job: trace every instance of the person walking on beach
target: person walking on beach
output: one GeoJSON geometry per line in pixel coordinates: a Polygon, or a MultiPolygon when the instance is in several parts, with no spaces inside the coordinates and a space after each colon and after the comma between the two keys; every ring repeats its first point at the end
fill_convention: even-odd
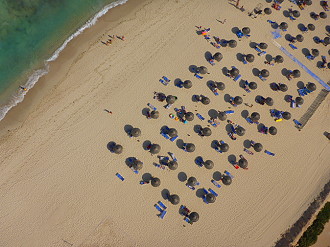
{"type": "Polygon", "coordinates": [[[235,7],[238,8],[240,0],[237,0],[236,5],[235,7]]]}

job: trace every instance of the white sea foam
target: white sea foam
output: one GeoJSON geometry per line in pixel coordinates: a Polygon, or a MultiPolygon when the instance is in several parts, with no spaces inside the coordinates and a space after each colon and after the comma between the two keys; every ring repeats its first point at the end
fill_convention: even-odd
{"type": "Polygon", "coordinates": [[[12,95],[5,105],[0,106],[0,122],[4,118],[8,111],[19,103],[23,101],[24,97],[29,90],[35,85],[40,78],[49,72],[49,65],[48,63],[53,61],[57,59],[59,55],[64,49],[68,44],[71,41],[85,30],[89,28],[95,24],[101,16],[105,14],[111,9],[119,5],[125,4],[129,0],[120,0],[107,5],[92,18],[89,20],[81,27],[63,42],[63,43],[53,54],[50,58],[45,61],[44,68],[34,71],[32,75],[28,79],[24,85],[22,84],[26,89],[26,91],[22,90],[19,90],[12,95]]]}

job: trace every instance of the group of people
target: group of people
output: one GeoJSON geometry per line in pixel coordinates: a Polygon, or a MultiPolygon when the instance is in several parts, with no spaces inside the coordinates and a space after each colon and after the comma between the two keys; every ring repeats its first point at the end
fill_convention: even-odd
{"type": "Polygon", "coordinates": [[[102,41],[100,42],[104,44],[106,45],[109,46],[112,44],[112,40],[116,38],[121,39],[119,40],[125,41],[125,37],[123,36],[107,35],[111,38],[105,41],[106,42],[102,41]]]}

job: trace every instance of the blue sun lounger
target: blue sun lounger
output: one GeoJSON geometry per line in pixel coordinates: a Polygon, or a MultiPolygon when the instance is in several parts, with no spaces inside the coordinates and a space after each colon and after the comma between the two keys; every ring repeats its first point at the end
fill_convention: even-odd
{"type": "Polygon", "coordinates": [[[170,138],[170,141],[174,142],[179,136],[175,136],[175,137],[170,138]]]}
{"type": "Polygon", "coordinates": [[[299,122],[300,121],[293,119],[295,120],[293,120],[296,125],[300,127],[303,125],[299,122]]]}
{"type": "Polygon", "coordinates": [[[236,34],[238,38],[241,38],[245,35],[241,32],[243,31],[240,31],[240,30],[236,32],[236,34]]]}
{"type": "Polygon", "coordinates": [[[202,114],[196,113],[196,115],[199,119],[203,121],[204,120],[206,119],[201,115],[202,114]]]}
{"type": "Polygon", "coordinates": [[[174,85],[178,86],[176,87],[183,88],[183,82],[181,80],[174,85]]]}
{"type": "Polygon", "coordinates": [[[164,211],[158,204],[154,204],[154,206],[158,211],[162,213],[164,211]]]}
{"type": "Polygon", "coordinates": [[[264,151],[264,152],[269,155],[274,156],[275,156],[275,154],[267,150],[264,151]]]}
{"type": "Polygon", "coordinates": [[[169,84],[166,82],[162,79],[158,80],[164,85],[167,86],[169,84]]]}
{"type": "Polygon", "coordinates": [[[158,201],[158,203],[164,210],[168,208],[160,201],[158,201]]]}
{"type": "Polygon", "coordinates": [[[217,197],[218,197],[218,195],[215,191],[210,188],[209,189],[209,190],[211,193],[217,197]]]}
{"type": "Polygon", "coordinates": [[[257,76],[263,81],[266,81],[266,77],[265,79],[262,75],[257,76]]]}
{"type": "Polygon", "coordinates": [[[289,16],[289,19],[293,21],[294,20],[295,20],[297,19],[291,16],[289,16]]]}
{"type": "Polygon", "coordinates": [[[314,60],[315,58],[315,56],[314,56],[310,54],[305,57],[309,60],[314,60]]]}
{"type": "Polygon", "coordinates": [[[192,190],[196,190],[194,189],[196,188],[190,185],[186,184],[186,186],[192,190]]]}
{"type": "Polygon", "coordinates": [[[251,118],[249,117],[247,117],[246,120],[248,123],[253,124],[253,122],[251,118]]]}
{"type": "Polygon", "coordinates": [[[167,83],[171,81],[172,80],[170,80],[165,76],[162,77],[167,83]]]}
{"type": "Polygon", "coordinates": [[[232,80],[236,81],[235,82],[239,80],[242,76],[240,74],[232,80]]]}
{"type": "Polygon", "coordinates": [[[211,182],[218,188],[221,188],[221,185],[214,180],[212,178],[211,182]]]}
{"type": "Polygon", "coordinates": [[[187,217],[186,216],[184,220],[188,223],[190,223],[190,219],[187,217]]]}
{"type": "Polygon", "coordinates": [[[292,44],[289,44],[289,46],[293,49],[299,49],[297,47],[292,44]]]}
{"type": "Polygon", "coordinates": [[[228,111],[223,111],[228,115],[229,114],[233,114],[234,112],[234,110],[226,110],[228,111]]]}
{"type": "Polygon", "coordinates": [[[149,103],[146,105],[152,109],[152,110],[156,111],[158,109],[151,104],[149,103]]]}
{"type": "Polygon", "coordinates": [[[196,73],[194,76],[199,79],[203,79],[204,78],[196,73]]]}
{"type": "Polygon", "coordinates": [[[167,211],[164,210],[159,216],[159,218],[163,219],[165,216],[167,212],[167,211]]]}
{"type": "Polygon", "coordinates": [[[116,176],[122,181],[124,181],[125,180],[123,176],[121,174],[117,173],[116,172],[116,176]]]}
{"type": "Polygon", "coordinates": [[[266,54],[266,51],[262,51],[260,48],[256,47],[254,49],[258,52],[258,56],[262,56],[266,54]]]}
{"type": "Polygon", "coordinates": [[[171,138],[167,135],[169,134],[163,133],[160,134],[167,139],[169,139],[171,138]]]}
{"type": "Polygon", "coordinates": [[[247,64],[247,62],[245,58],[245,56],[243,56],[242,59],[243,64],[247,64]]]}
{"type": "Polygon", "coordinates": [[[226,171],[224,173],[233,179],[234,177],[230,172],[226,171]]]}

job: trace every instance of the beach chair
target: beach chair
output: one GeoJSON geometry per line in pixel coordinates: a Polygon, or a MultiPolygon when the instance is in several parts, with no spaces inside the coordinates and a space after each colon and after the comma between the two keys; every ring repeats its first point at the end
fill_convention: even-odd
{"type": "Polygon", "coordinates": [[[215,191],[210,188],[209,189],[209,190],[211,193],[217,197],[218,197],[218,195],[215,191]]]}
{"type": "Polygon", "coordinates": [[[247,62],[245,58],[245,54],[244,56],[243,54],[242,59],[243,64],[247,64],[247,62]]]}
{"type": "Polygon", "coordinates": [[[264,151],[264,152],[269,155],[274,156],[275,156],[275,154],[267,150],[264,151]]]}
{"type": "Polygon", "coordinates": [[[166,82],[162,79],[158,80],[164,85],[167,86],[169,84],[166,82]]]}
{"type": "Polygon", "coordinates": [[[294,119],[293,122],[299,127],[303,126],[302,125],[299,121],[294,119]]]}
{"type": "Polygon", "coordinates": [[[207,204],[208,204],[207,199],[206,201],[206,196],[203,196],[203,202],[207,204]]]}
{"type": "Polygon", "coordinates": [[[215,63],[213,59],[208,60],[208,61],[213,67],[215,64],[215,63]]]}
{"type": "Polygon", "coordinates": [[[293,49],[299,49],[297,47],[292,44],[289,44],[289,46],[293,49]]]}
{"type": "Polygon", "coordinates": [[[244,35],[242,31],[240,30],[239,29],[236,33],[236,34],[239,39],[243,37],[244,35]]]}
{"type": "Polygon", "coordinates": [[[156,164],[158,163],[153,163],[155,167],[159,168],[163,170],[165,170],[166,167],[164,165],[156,164]]]}
{"type": "Polygon", "coordinates": [[[247,154],[252,155],[253,155],[255,154],[251,151],[245,148],[244,149],[244,150],[247,154]]]}
{"type": "Polygon", "coordinates": [[[152,110],[156,111],[158,109],[149,103],[146,105],[152,109],[152,110]]]}
{"type": "Polygon", "coordinates": [[[296,104],[295,100],[291,100],[290,105],[291,108],[296,108],[296,104]]]}
{"type": "Polygon", "coordinates": [[[165,216],[167,212],[167,211],[164,210],[159,216],[159,218],[163,219],[165,216]]]}
{"type": "Polygon", "coordinates": [[[228,111],[224,111],[227,115],[235,113],[234,112],[234,110],[226,110],[228,111]]]}
{"type": "Polygon", "coordinates": [[[171,140],[169,141],[173,142],[180,136],[176,136],[169,139],[171,140]]]}
{"type": "Polygon", "coordinates": [[[117,173],[115,175],[122,181],[124,181],[125,180],[123,176],[121,174],[117,173]]]}
{"type": "Polygon", "coordinates": [[[262,75],[257,76],[263,81],[266,81],[266,77],[265,79],[262,75]]]}
{"type": "MultiPolygon", "coordinates": [[[[291,16],[289,16],[289,19],[293,21],[297,19],[291,16]]],[[[285,29],[285,31],[286,31],[286,30],[285,29]]]]}
{"type": "Polygon", "coordinates": [[[162,78],[168,83],[171,81],[171,79],[170,81],[167,77],[163,76],[162,78]]]}
{"type": "Polygon", "coordinates": [[[258,56],[262,56],[266,54],[266,51],[262,51],[260,48],[256,47],[254,49],[258,52],[258,56]]]}
{"type": "Polygon", "coordinates": [[[307,94],[304,89],[299,89],[297,90],[299,95],[302,96],[308,95],[307,94]]]}
{"type": "Polygon", "coordinates": [[[248,123],[253,124],[254,123],[250,117],[247,117],[246,120],[248,123]]]}
{"type": "Polygon", "coordinates": [[[164,210],[168,208],[160,201],[158,201],[158,203],[164,210]]]}
{"type": "Polygon", "coordinates": [[[244,90],[248,93],[252,92],[251,91],[248,86],[249,85],[247,80],[245,80],[244,83],[244,90]]]}
{"type": "Polygon", "coordinates": [[[167,139],[171,139],[170,138],[168,135],[168,134],[162,132],[161,135],[167,139]]]}
{"type": "Polygon", "coordinates": [[[167,104],[163,107],[166,109],[170,109],[172,106],[172,104],[167,104]]]}
{"type": "Polygon", "coordinates": [[[271,24],[276,24],[276,22],[269,20],[266,21],[271,24]]]}
{"type": "Polygon", "coordinates": [[[211,90],[213,91],[211,92],[213,92],[215,96],[218,96],[219,94],[217,89],[215,88],[211,90]]]}
{"type": "Polygon", "coordinates": [[[213,179],[211,181],[217,188],[221,188],[221,185],[218,183],[213,179]]]}
{"type": "Polygon", "coordinates": [[[162,213],[164,211],[158,204],[154,204],[154,206],[158,211],[162,213]]]}
{"type": "Polygon", "coordinates": [[[233,133],[228,133],[228,135],[232,140],[236,140],[237,139],[234,135],[233,133]]]}
{"type": "Polygon", "coordinates": [[[242,76],[240,74],[232,80],[236,81],[234,82],[237,82],[242,76]]]}
{"type": "Polygon", "coordinates": [[[199,79],[203,79],[203,77],[196,73],[194,76],[199,79]]]}
{"type": "Polygon", "coordinates": [[[200,167],[203,167],[204,161],[202,157],[199,157],[195,159],[195,163],[200,167]]]}
{"type": "Polygon", "coordinates": [[[203,121],[204,120],[206,119],[201,115],[202,114],[196,113],[196,115],[199,119],[203,121]]]}
{"type": "Polygon", "coordinates": [[[224,173],[233,179],[234,177],[230,172],[226,171],[224,171],[224,173]]]}

